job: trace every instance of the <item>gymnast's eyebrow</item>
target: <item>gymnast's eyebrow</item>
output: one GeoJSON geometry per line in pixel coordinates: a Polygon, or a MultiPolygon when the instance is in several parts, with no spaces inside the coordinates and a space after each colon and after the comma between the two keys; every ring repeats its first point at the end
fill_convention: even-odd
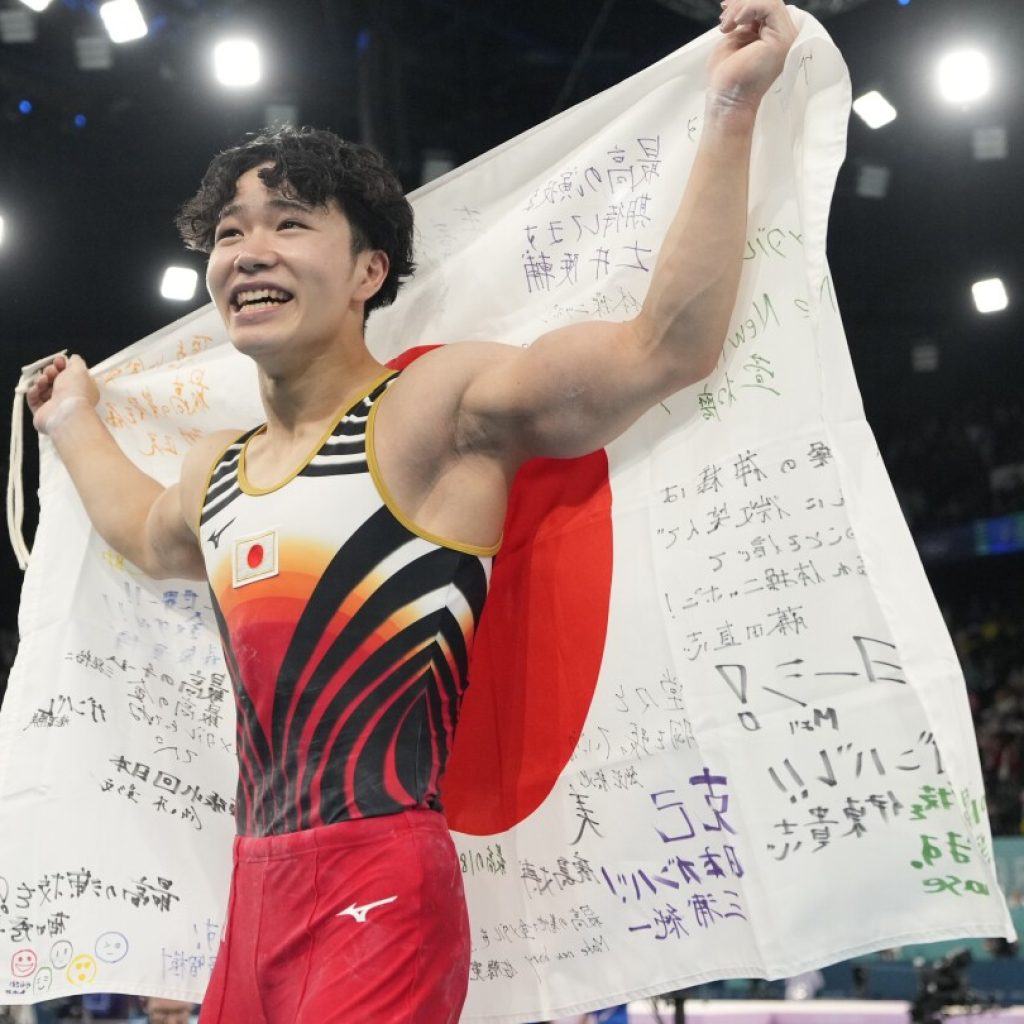
{"type": "MultiPolygon", "coordinates": [[[[309,204],[297,200],[284,197],[273,197],[264,204],[276,210],[299,212],[308,214],[313,212],[313,207],[309,204]]],[[[228,217],[241,215],[251,207],[241,203],[233,202],[223,207],[218,216],[218,222],[228,217]]]]}

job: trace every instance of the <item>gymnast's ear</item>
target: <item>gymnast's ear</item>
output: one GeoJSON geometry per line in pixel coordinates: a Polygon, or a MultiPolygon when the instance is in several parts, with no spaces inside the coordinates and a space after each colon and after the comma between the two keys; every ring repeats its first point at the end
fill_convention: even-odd
{"type": "Polygon", "coordinates": [[[366,303],[382,288],[390,270],[390,262],[388,256],[383,250],[373,249],[364,251],[358,254],[356,264],[356,272],[360,279],[352,298],[366,303]]]}

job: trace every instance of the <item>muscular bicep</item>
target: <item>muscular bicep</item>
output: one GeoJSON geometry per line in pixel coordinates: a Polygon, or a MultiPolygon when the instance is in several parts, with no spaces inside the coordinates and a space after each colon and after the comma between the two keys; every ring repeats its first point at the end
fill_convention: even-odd
{"type": "Polygon", "coordinates": [[[561,458],[584,455],[612,441],[658,401],[706,375],[710,367],[685,365],[666,359],[664,347],[652,342],[639,319],[620,323],[590,322],[563,328],[540,337],[528,350],[511,350],[479,369],[467,384],[460,419],[470,445],[489,446],[519,460],[537,456],[561,458]]]}
{"type": "Polygon", "coordinates": [[[145,535],[147,560],[146,572],[156,578],[178,578],[198,580],[207,578],[198,539],[188,519],[182,496],[183,489],[181,483],[165,488],[151,506],[147,519],[145,535]]]}

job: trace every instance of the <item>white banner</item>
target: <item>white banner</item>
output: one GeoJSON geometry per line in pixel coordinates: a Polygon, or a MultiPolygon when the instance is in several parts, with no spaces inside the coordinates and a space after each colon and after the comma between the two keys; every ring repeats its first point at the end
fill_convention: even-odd
{"type": "MultiPolygon", "coordinates": [[[[820,25],[806,15],[782,77],[763,103],[755,140],[744,278],[722,358],[712,377],[658,406],[610,448],[582,460],[531,463],[517,483],[444,792],[470,899],[473,945],[467,1021],[519,1022],[561,1015],[728,976],[784,976],[885,946],[955,937],[1013,934],[994,876],[981,779],[962,676],[862,412],[825,259],[827,211],[844,147],[850,88],[842,60],[820,25]]],[[[235,780],[232,700],[205,587],[146,579],[93,534],[61,464],[43,441],[40,526],[21,604],[21,645],[0,721],[0,1001],[22,1003],[79,991],[124,991],[200,1000],[215,960],[226,902],[235,780]]],[[[418,273],[395,306],[371,318],[369,344],[382,360],[415,346],[484,338],[520,345],[565,322],[631,317],[642,301],[662,236],[679,200],[702,128],[704,64],[719,35],[712,32],[634,78],[544,124],[416,193],[418,273]]],[[[99,365],[101,413],[127,455],[157,479],[173,481],[185,450],[210,429],[251,426],[261,419],[254,368],[227,344],[210,306],[99,365]]]]}

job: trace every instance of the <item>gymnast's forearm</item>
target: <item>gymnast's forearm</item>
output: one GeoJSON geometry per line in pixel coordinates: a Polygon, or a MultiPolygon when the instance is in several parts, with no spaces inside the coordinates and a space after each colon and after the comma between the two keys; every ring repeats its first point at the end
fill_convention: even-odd
{"type": "Polygon", "coordinates": [[[95,529],[112,548],[145,571],[150,563],[147,524],[153,505],[165,490],[161,484],[137,468],[118,446],[95,410],[86,399],[77,398],[71,400],[65,399],[48,424],[47,432],[71,478],[87,514],[95,529]]]}
{"type": "Polygon", "coordinates": [[[708,100],[703,135],[682,201],[666,235],[638,324],[641,336],[673,353],[668,363],[676,368],[679,379],[670,381],[674,389],[704,377],[713,369],[720,353],[739,284],[746,227],[750,156],[756,108],[736,108],[712,95],[708,100]]]}

